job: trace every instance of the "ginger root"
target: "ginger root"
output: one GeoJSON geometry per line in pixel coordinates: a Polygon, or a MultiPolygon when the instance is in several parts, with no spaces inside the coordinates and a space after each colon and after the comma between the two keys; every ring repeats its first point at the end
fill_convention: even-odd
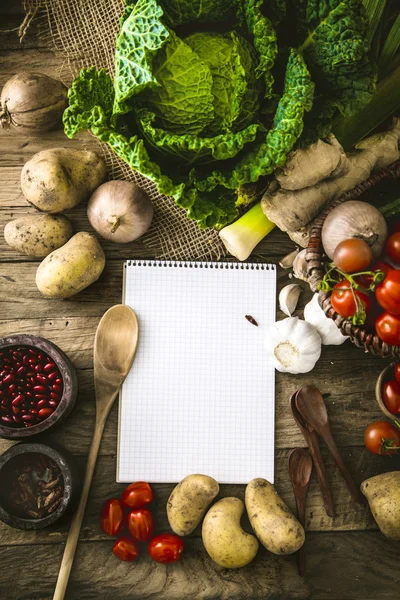
{"type": "Polygon", "coordinates": [[[400,120],[395,118],[389,131],[372,135],[359,143],[352,152],[347,155],[334,136],[330,136],[326,142],[317,143],[306,149],[299,149],[293,152],[284,168],[278,173],[276,178],[280,184],[278,190],[275,180],[271,185],[263,197],[261,204],[263,211],[269,220],[276,224],[283,231],[291,232],[290,236],[303,246],[307,244],[308,239],[306,226],[334,199],[368,178],[373,170],[387,166],[399,159],[400,120]],[[309,185],[297,188],[304,183],[309,185]]]}

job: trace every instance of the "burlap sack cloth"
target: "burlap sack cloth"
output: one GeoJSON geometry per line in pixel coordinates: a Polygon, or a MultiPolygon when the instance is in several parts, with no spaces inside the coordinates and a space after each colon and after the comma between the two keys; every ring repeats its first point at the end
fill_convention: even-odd
{"type": "MultiPolygon", "coordinates": [[[[25,18],[20,31],[21,38],[33,20],[39,27],[39,36],[50,42],[56,54],[64,59],[60,74],[61,79],[68,87],[81,68],[93,66],[106,69],[114,77],[114,63],[115,41],[119,31],[119,20],[124,8],[124,0],[24,0],[25,18]]],[[[123,161],[112,152],[107,145],[99,142],[102,153],[108,165],[111,178],[134,181],[148,192],[154,204],[155,212],[152,227],[142,240],[157,258],[181,260],[206,259],[217,259],[225,255],[226,251],[216,231],[211,229],[200,230],[195,222],[188,219],[184,210],[177,207],[172,199],[159,194],[154,184],[133,170],[123,161]]]]}

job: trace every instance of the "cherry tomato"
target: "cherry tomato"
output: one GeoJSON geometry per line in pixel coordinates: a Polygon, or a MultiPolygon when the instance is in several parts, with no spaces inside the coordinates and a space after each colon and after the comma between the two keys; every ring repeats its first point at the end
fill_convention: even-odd
{"type": "Polygon", "coordinates": [[[133,510],[128,513],[127,521],[130,534],[136,541],[143,542],[148,541],[152,535],[154,530],[154,521],[152,513],[147,509],[136,509],[138,510],[133,510]]]}
{"type": "Polygon", "coordinates": [[[387,312],[383,312],[377,319],[375,323],[375,328],[378,335],[381,340],[387,343],[395,346],[400,345],[400,316],[391,314],[387,312]]]}
{"type": "MultiPolygon", "coordinates": [[[[377,261],[368,269],[373,272],[380,271],[384,273],[385,277],[394,268],[390,264],[383,261],[377,261]]],[[[369,275],[362,275],[357,278],[357,281],[364,287],[368,288],[373,281],[373,276],[369,275]]]]}
{"type": "Polygon", "coordinates": [[[396,381],[399,382],[400,382],[400,362],[398,363],[396,363],[394,367],[394,376],[396,381]]]}
{"type": "Polygon", "coordinates": [[[382,388],[382,395],[384,403],[386,407],[391,413],[395,415],[400,414],[400,383],[395,380],[392,380],[385,382],[382,388]]]}
{"type": "Polygon", "coordinates": [[[158,562],[166,564],[176,562],[180,557],[184,548],[183,540],[179,536],[172,534],[162,534],[153,538],[150,542],[148,548],[148,553],[152,559],[158,562]]]}
{"type": "Polygon", "coordinates": [[[393,314],[400,314],[400,270],[396,270],[392,269],[387,275],[381,284],[377,286],[375,291],[376,297],[380,305],[387,311],[393,314]]]}
{"type": "Polygon", "coordinates": [[[106,533],[110,535],[117,535],[121,531],[123,524],[123,508],[121,502],[117,499],[113,498],[106,501],[103,506],[101,511],[100,518],[100,525],[102,530],[106,533]]]}
{"type": "Polygon", "coordinates": [[[378,455],[391,455],[397,452],[400,447],[400,430],[396,427],[387,421],[377,421],[370,424],[366,429],[364,435],[364,442],[367,449],[371,452],[378,455]]]}
{"type": "Polygon", "coordinates": [[[131,539],[127,537],[122,537],[117,540],[113,546],[112,551],[115,556],[121,560],[129,562],[135,561],[139,556],[140,552],[138,547],[136,543],[131,539]]]}
{"type": "Polygon", "coordinates": [[[397,232],[391,235],[386,242],[385,249],[388,256],[396,263],[400,263],[400,231],[397,232]]]}
{"type": "Polygon", "coordinates": [[[126,506],[133,509],[141,508],[145,506],[150,503],[153,499],[153,492],[149,484],[145,482],[136,482],[131,484],[123,491],[122,496],[122,503],[126,506]]]}
{"type": "Polygon", "coordinates": [[[371,299],[365,294],[356,290],[352,291],[350,281],[344,280],[337,283],[334,287],[331,298],[331,302],[334,309],[338,314],[344,317],[349,318],[353,316],[357,313],[357,305],[354,296],[356,296],[359,302],[363,304],[365,312],[368,313],[371,307],[371,299]]]}
{"type": "Polygon", "coordinates": [[[355,273],[365,270],[370,265],[373,256],[372,251],[368,244],[362,239],[353,238],[342,241],[338,244],[334,252],[333,259],[335,266],[342,271],[346,273],[355,273]]]}

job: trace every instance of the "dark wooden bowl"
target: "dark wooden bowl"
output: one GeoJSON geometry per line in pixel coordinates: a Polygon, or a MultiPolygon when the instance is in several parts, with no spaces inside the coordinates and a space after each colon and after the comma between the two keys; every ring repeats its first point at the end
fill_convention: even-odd
{"type": "Polygon", "coordinates": [[[50,341],[44,338],[22,334],[0,339],[0,351],[5,348],[12,346],[28,346],[42,350],[51,357],[59,369],[63,380],[63,393],[59,404],[53,413],[47,418],[40,423],[31,427],[12,428],[4,425],[0,425],[0,437],[11,440],[26,439],[40,434],[54,427],[64,420],[72,410],[76,400],[78,388],[78,384],[75,369],[69,359],[63,351],[50,341]]]}
{"type": "MultiPolygon", "coordinates": [[[[328,214],[336,207],[347,200],[358,199],[362,200],[363,194],[372,190],[381,182],[400,179],[400,160],[387,168],[383,168],[364,182],[356,186],[331,203],[327,209],[315,220],[306,253],[308,282],[313,292],[318,292],[318,285],[325,275],[323,251],[321,236],[323,224],[328,214]]],[[[320,305],[328,317],[332,319],[343,334],[349,337],[352,343],[368,352],[383,358],[394,357],[400,357],[400,346],[393,346],[382,341],[377,334],[367,330],[364,326],[353,325],[349,320],[339,315],[333,308],[331,302],[331,292],[320,291],[318,299],[320,305]]]]}
{"type": "Polygon", "coordinates": [[[78,497],[80,480],[74,458],[63,448],[56,446],[50,446],[39,443],[20,443],[14,445],[5,452],[0,458],[0,520],[12,527],[25,530],[30,530],[41,529],[52,524],[62,517],[65,512],[74,506],[78,497]],[[6,505],[5,498],[7,498],[7,483],[5,474],[12,464],[13,461],[22,454],[34,453],[43,454],[53,460],[59,468],[63,478],[63,484],[64,488],[62,500],[56,510],[49,515],[43,518],[25,518],[14,515],[6,505]]]}
{"type": "Polygon", "coordinates": [[[383,400],[382,389],[383,386],[386,382],[394,379],[394,367],[396,363],[391,363],[384,368],[381,372],[377,380],[375,390],[376,397],[377,403],[380,409],[385,415],[387,417],[393,420],[399,420],[400,415],[396,415],[390,412],[386,407],[383,400]]]}

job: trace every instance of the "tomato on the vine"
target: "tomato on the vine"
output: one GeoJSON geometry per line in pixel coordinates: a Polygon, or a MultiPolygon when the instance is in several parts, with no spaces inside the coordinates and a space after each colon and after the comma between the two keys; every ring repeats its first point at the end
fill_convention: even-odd
{"type": "Polygon", "coordinates": [[[115,556],[121,560],[129,562],[133,562],[139,557],[140,551],[136,543],[131,539],[127,537],[122,537],[117,540],[113,546],[112,551],[115,556]]]}
{"type": "Polygon", "coordinates": [[[337,269],[349,274],[364,271],[370,264],[373,257],[371,248],[363,239],[355,238],[350,238],[339,243],[334,252],[333,261],[337,269]]]}
{"type": "Polygon", "coordinates": [[[145,542],[149,540],[153,533],[154,529],[154,521],[153,516],[150,510],[144,508],[130,511],[127,517],[127,522],[130,534],[135,540],[141,542],[145,542]]]}
{"type": "Polygon", "coordinates": [[[395,380],[391,380],[384,383],[382,387],[382,395],[383,401],[385,405],[389,412],[396,415],[400,414],[400,383],[395,380]]]}
{"type": "Polygon", "coordinates": [[[149,484],[145,482],[134,482],[125,489],[122,494],[122,503],[129,508],[135,509],[142,508],[148,504],[153,501],[153,492],[149,484]]]}
{"type": "Polygon", "coordinates": [[[148,553],[152,559],[158,562],[167,564],[175,562],[180,558],[184,548],[183,540],[178,536],[174,534],[162,534],[153,538],[150,542],[148,548],[148,553]]]}
{"type": "Polygon", "coordinates": [[[385,249],[388,256],[396,263],[400,263],[400,231],[396,231],[395,233],[390,236],[386,242],[385,249]]]}
{"type": "Polygon", "coordinates": [[[396,381],[400,382],[400,362],[399,362],[395,364],[394,369],[394,376],[396,381]]]}
{"type": "Polygon", "coordinates": [[[400,345],[400,316],[391,314],[387,312],[385,312],[377,318],[375,323],[375,327],[377,334],[381,340],[389,344],[394,345],[400,345]]]}
{"type": "Polygon", "coordinates": [[[114,498],[106,501],[103,506],[101,511],[100,518],[100,525],[102,530],[106,533],[110,535],[117,535],[121,531],[123,524],[123,508],[121,503],[118,499],[114,498]]]}
{"type": "Polygon", "coordinates": [[[378,455],[392,455],[400,450],[400,429],[396,427],[387,421],[377,421],[370,424],[366,429],[364,435],[364,442],[367,449],[371,452],[378,455]]]}
{"type": "Polygon", "coordinates": [[[393,314],[400,315],[400,270],[396,270],[392,269],[385,278],[381,284],[377,286],[375,293],[379,304],[387,311],[393,314]]]}
{"type": "Polygon", "coordinates": [[[346,318],[350,318],[356,315],[356,314],[365,312],[367,314],[371,307],[371,299],[365,294],[357,290],[352,290],[350,282],[346,279],[335,284],[332,292],[331,299],[332,306],[339,315],[346,318]]]}

